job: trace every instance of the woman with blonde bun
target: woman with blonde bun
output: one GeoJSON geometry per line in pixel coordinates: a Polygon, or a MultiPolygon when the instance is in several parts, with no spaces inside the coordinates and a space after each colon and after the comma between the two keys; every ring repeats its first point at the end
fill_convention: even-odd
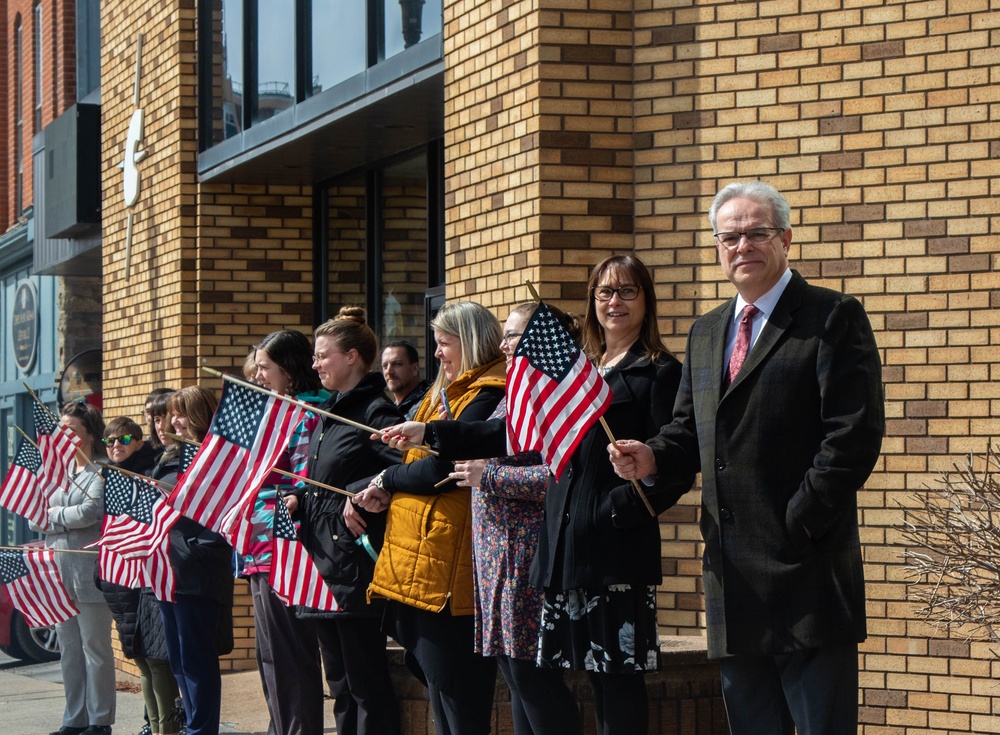
{"type": "MultiPolygon", "coordinates": [[[[299,617],[313,618],[324,649],[327,680],[331,687],[337,731],[341,735],[398,735],[400,727],[398,706],[389,674],[386,653],[387,638],[381,629],[383,604],[367,604],[366,593],[385,534],[385,515],[357,509],[347,496],[315,485],[309,485],[294,491],[299,501],[300,536],[341,609],[335,613],[300,608],[299,617]]],[[[321,409],[364,426],[382,428],[398,422],[402,416],[386,396],[384,376],[371,370],[379,355],[377,336],[366,323],[364,309],[346,305],[335,318],[319,326],[314,333],[313,365],[324,388],[333,394],[321,409]]],[[[400,460],[400,452],[370,439],[369,433],[323,415],[310,435],[307,476],[325,485],[353,491],[366,487],[372,476],[400,460]]]]}

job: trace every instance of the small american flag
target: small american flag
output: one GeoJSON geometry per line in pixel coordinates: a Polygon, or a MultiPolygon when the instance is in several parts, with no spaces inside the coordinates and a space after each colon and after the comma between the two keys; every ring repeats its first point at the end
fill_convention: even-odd
{"type": "Polygon", "coordinates": [[[102,547],[127,559],[146,557],[162,546],[162,542],[181,514],[167,504],[164,496],[155,485],[144,479],[125,475],[112,467],[106,467],[104,471],[105,485],[105,512],[100,543],[102,547]]]}
{"type": "Polygon", "coordinates": [[[543,302],[539,303],[515,350],[506,390],[508,441],[511,454],[527,451],[539,451],[556,478],[560,477],[574,451],[585,434],[610,406],[612,395],[606,382],[543,302]]]}
{"type": "Polygon", "coordinates": [[[33,418],[42,462],[43,472],[54,487],[68,490],[70,473],[69,467],[74,460],[80,441],[75,434],[56,422],[46,408],[36,401],[33,405],[33,418]]]}
{"type": "Polygon", "coordinates": [[[340,608],[305,548],[298,539],[294,526],[282,498],[278,497],[276,501],[274,521],[274,543],[269,584],[281,600],[287,605],[302,605],[319,610],[336,612],[340,608]]]}
{"type": "Polygon", "coordinates": [[[241,508],[252,501],[286,446],[296,426],[307,412],[297,405],[239,383],[226,381],[222,398],[206,437],[188,469],[179,479],[168,499],[169,505],[212,531],[222,532],[224,516],[235,508],[241,508]]]}
{"type": "Polygon", "coordinates": [[[79,612],[71,600],[57,569],[53,549],[28,549],[0,549],[0,580],[5,586],[15,608],[20,611],[30,627],[42,627],[57,624],[69,619],[79,612]]]}
{"type": "Polygon", "coordinates": [[[0,489],[0,505],[9,511],[24,517],[44,530],[48,527],[48,499],[56,487],[49,484],[46,477],[42,474],[42,460],[38,449],[28,441],[22,441],[0,489]]]}

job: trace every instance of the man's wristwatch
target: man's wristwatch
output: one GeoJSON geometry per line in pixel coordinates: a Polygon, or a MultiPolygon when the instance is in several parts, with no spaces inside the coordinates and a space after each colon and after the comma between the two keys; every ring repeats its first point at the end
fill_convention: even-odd
{"type": "Polygon", "coordinates": [[[385,470],[384,470],[372,478],[371,484],[381,490],[386,491],[384,484],[384,478],[385,470]]]}

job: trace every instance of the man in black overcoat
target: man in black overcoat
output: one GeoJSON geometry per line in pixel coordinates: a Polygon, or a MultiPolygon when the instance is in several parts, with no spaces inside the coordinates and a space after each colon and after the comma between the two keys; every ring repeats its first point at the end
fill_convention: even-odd
{"type": "Polygon", "coordinates": [[[733,735],[814,735],[857,735],[858,643],[866,638],[865,595],[857,512],[857,493],[869,476],[879,456],[885,419],[879,354],[868,317],[856,298],[809,284],[786,264],[792,238],[789,205],[779,191],[761,181],[726,186],[715,198],[709,214],[723,272],[736,287],[737,296],[697,320],[690,330],[673,420],[648,442],[623,441],[608,448],[617,472],[626,479],[638,477],[648,483],[691,471],[702,471],[702,530],[705,542],[703,565],[709,657],[720,658],[724,699],[733,735]]]}

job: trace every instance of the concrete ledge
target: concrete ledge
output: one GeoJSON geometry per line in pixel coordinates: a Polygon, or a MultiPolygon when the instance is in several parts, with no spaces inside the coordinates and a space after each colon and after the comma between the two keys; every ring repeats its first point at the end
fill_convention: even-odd
{"type": "MultiPolygon", "coordinates": [[[[645,676],[650,700],[650,735],[681,733],[696,733],[700,735],[728,735],[728,726],[722,700],[718,662],[707,660],[705,639],[699,637],[675,636],[661,638],[662,665],[660,672],[645,676]]],[[[390,668],[401,709],[402,730],[405,735],[436,735],[425,689],[404,665],[402,649],[394,646],[389,649],[390,668]]],[[[592,692],[585,674],[581,672],[567,672],[567,681],[581,707],[586,735],[596,734],[592,692]]],[[[510,714],[509,693],[503,679],[498,674],[492,731],[496,735],[511,735],[513,731],[510,714]]]]}

